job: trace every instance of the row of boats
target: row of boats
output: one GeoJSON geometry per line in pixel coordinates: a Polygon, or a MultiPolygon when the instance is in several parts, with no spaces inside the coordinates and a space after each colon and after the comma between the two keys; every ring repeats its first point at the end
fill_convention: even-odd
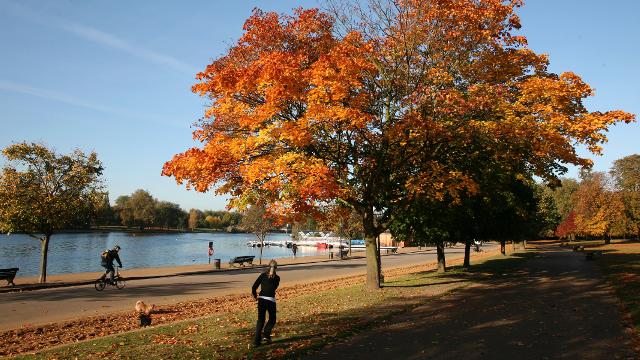
{"type": "Polygon", "coordinates": [[[314,231],[310,232],[300,231],[298,234],[298,240],[265,241],[262,243],[258,241],[250,241],[245,244],[248,246],[254,247],[269,246],[275,246],[291,248],[295,244],[296,246],[313,247],[320,249],[328,249],[337,248],[342,249],[351,247],[352,250],[364,249],[364,240],[348,240],[339,237],[330,232],[320,232],[314,231]]]}

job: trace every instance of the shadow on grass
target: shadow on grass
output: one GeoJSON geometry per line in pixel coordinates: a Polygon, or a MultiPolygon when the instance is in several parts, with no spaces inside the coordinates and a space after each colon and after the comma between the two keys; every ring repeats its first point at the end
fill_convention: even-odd
{"type": "Polygon", "coordinates": [[[443,281],[430,283],[418,284],[411,284],[403,285],[396,282],[392,282],[381,284],[383,288],[410,288],[423,287],[443,285],[450,284],[466,282],[466,280],[460,279],[461,280],[443,281]]]}
{"type": "MultiPolygon", "coordinates": [[[[272,344],[269,350],[280,344],[287,348],[285,358],[295,358],[307,355],[328,345],[329,353],[334,348],[338,349],[343,347],[342,343],[348,342],[351,336],[370,330],[405,313],[409,313],[415,308],[432,298],[428,296],[415,296],[411,294],[423,294],[414,288],[448,285],[467,282],[472,279],[476,280],[496,274],[514,271],[527,259],[536,254],[515,254],[507,258],[495,258],[473,266],[469,271],[464,271],[460,266],[451,267],[447,273],[439,274],[435,271],[426,271],[395,279],[383,285],[386,291],[398,292],[387,297],[384,301],[373,306],[365,306],[337,312],[324,312],[306,320],[307,324],[301,324],[288,320],[279,320],[276,326],[281,334],[294,333],[301,331],[310,331],[314,334],[302,336],[307,343],[303,345],[298,344],[300,336],[285,337],[272,344]],[[297,344],[293,349],[289,344],[297,344]]],[[[267,355],[260,351],[252,353],[258,355],[267,355]]],[[[350,301],[358,301],[349,296],[350,301]]],[[[368,296],[375,296],[373,292],[368,296]]],[[[438,309],[441,304],[433,308],[438,309]]]]}
{"type": "MultiPolygon", "coordinates": [[[[413,358],[456,358],[460,357],[483,358],[553,358],[561,355],[570,358],[593,359],[630,356],[629,349],[621,340],[622,332],[614,301],[609,297],[606,283],[594,276],[592,264],[579,257],[564,252],[541,254],[532,252],[512,255],[504,258],[495,258],[474,266],[468,272],[454,266],[449,273],[425,272],[417,275],[422,281],[433,282],[422,286],[455,283],[470,280],[477,282],[487,281],[486,286],[458,288],[441,301],[437,298],[424,296],[407,296],[408,292],[399,291],[397,295],[376,306],[333,314],[323,314],[317,328],[325,328],[338,321],[351,324],[347,329],[333,328],[335,340],[359,333],[357,337],[344,341],[349,343],[322,349],[321,353],[314,353],[304,359],[413,358]],[[533,264],[526,261],[539,256],[533,264]]],[[[306,350],[318,349],[322,344],[317,343],[306,350]]],[[[396,287],[410,287],[414,284],[404,286],[401,279],[396,287]]],[[[301,349],[297,356],[305,354],[301,349]]]]}
{"type": "Polygon", "coordinates": [[[524,253],[514,253],[507,257],[495,257],[487,260],[479,264],[473,265],[470,268],[466,269],[461,266],[455,266],[449,267],[445,273],[439,273],[435,270],[421,272],[416,274],[415,279],[405,280],[393,280],[383,284],[383,287],[422,287],[439,285],[470,281],[470,280],[479,281],[488,278],[511,276],[521,276],[521,274],[513,271],[516,268],[524,261],[537,256],[537,252],[528,252],[524,253]],[[434,279],[433,283],[413,284],[402,285],[401,282],[416,282],[424,279],[434,279]],[[445,281],[435,281],[436,278],[445,281]]]}
{"type": "Polygon", "coordinates": [[[617,295],[621,299],[633,322],[633,326],[640,331],[640,253],[623,253],[619,252],[603,251],[603,256],[595,260],[614,287],[617,295]]]}

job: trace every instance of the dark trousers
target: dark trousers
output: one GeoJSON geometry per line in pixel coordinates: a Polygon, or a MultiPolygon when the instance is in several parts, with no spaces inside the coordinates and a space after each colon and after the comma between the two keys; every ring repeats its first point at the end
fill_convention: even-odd
{"type": "Polygon", "coordinates": [[[113,265],[114,264],[103,264],[102,266],[106,268],[106,271],[104,277],[109,276],[109,279],[112,283],[114,280],[115,269],[113,265]]]}
{"type": "Polygon", "coordinates": [[[266,338],[270,339],[271,331],[275,324],[276,320],[276,303],[271,301],[260,298],[258,298],[258,318],[257,322],[254,342],[256,345],[260,344],[263,335],[266,338]],[[270,313],[269,314],[269,318],[265,326],[265,322],[266,312],[270,313]]]}

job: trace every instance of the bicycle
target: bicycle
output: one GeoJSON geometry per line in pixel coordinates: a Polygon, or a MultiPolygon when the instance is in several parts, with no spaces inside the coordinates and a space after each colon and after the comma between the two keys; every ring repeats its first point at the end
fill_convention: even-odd
{"type": "Polygon", "coordinates": [[[102,291],[107,285],[114,286],[118,289],[122,289],[126,286],[126,282],[123,277],[120,276],[119,271],[119,267],[115,267],[114,281],[113,283],[107,279],[106,275],[96,280],[94,286],[97,291],[102,291]]]}

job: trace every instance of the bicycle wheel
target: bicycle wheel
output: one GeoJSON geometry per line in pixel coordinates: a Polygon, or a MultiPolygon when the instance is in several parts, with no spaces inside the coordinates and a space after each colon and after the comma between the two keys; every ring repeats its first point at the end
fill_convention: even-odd
{"type": "Polygon", "coordinates": [[[97,291],[101,291],[105,288],[106,284],[104,280],[100,279],[98,279],[98,281],[97,279],[94,286],[97,291]]]}
{"type": "Polygon", "coordinates": [[[115,287],[116,285],[117,289],[122,289],[124,288],[126,283],[124,279],[120,278],[118,278],[117,277],[115,287]]]}

